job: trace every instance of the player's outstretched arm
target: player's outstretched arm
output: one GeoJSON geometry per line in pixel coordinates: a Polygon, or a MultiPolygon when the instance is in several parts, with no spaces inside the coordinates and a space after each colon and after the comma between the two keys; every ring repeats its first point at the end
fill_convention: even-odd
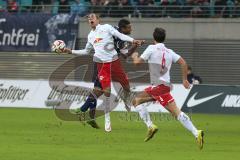
{"type": "Polygon", "coordinates": [[[143,43],[144,45],[145,41],[146,40],[133,40],[133,42],[131,42],[139,47],[142,46],[143,43]]]}
{"type": "Polygon", "coordinates": [[[89,42],[88,42],[85,47],[85,49],[79,50],[72,50],[68,48],[65,48],[63,53],[68,54],[84,55],[85,55],[89,54],[93,47],[89,42]]]}
{"type": "Polygon", "coordinates": [[[63,52],[60,54],[71,54],[82,55],[86,55],[90,53],[84,49],[80,50],[72,50],[68,48],[65,48],[63,52]]]}
{"type": "Polygon", "coordinates": [[[135,40],[131,37],[127,35],[121,33],[113,27],[110,25],[108,25],[109,29],[108,27],[110,33],[114,36],[117,37],[123,41],[132,42],[132,43],[138,45],[136,46],[141,46],[144,42],[144,40],[135,40]]]}
{"type": "Polygon", "coordinates": [[[132,42],[135,40],[131,37],[121,33],[113,27],[111,25],[107,25],[108,30],[110,33],[111,34],[116,37],[117,37],[123,41],[132,42]]]}
{"type": "Polygon", "coordinates": [[[142,46],[143,43],[144,45],[145,40],[139,40],[139,44],[135,44],[134,42],[130,49],[127,50],[127,53],[123,53],[121,54],[124,59],[128,58],[129,57],[135,52],[136,52],[137,47],[142,46]]]}
{"type": "Polygon", "coordinates": [[[182,80],[183,86],[187,89],[189,89],[191,86],[187,79],[187,65],[186,61],[182,58],[180,57],[178,61],[177,61],[181,68],[182,76],[182,80]]]}
{"type": "Polygon", "coordinates": [[[128,49],[124,49],[120,50],[120,55],[125,59],[126,59],[132,55],[136,50],[137,49],[137,45],[135,44],[133,44],[130,49],[126,50],[128,49]]]}

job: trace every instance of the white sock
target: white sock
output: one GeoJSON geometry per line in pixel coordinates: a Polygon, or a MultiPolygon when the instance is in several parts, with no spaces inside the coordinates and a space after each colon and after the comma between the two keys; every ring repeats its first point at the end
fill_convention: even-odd
{"type": "Polygon", "coordinates": [[[177,118],[183,126],[191,132],[192,132],[192,133],[196,138],[198,134],[198,132],[196,128],[193,124],[189,117],[183,112],[181,112],[178,116],[177,118]]]}
{"type": "Polygon", "coordinates": [[[105,123],[108,122],[110,123],[110,97],[104,96],[105,97],[104,102],[105,111],[104,109],[105,112],[105,123]]]}
{"type": "Polygon", "coordinates": [[[110,97],[104,96],[104,102],[103,102],[105,114],[106,113],[110,112],[110,97]]]}
{"type": "Polygon", "coordinates": [[[108,112],[109,113],[105,113],[105,123],[110,123],[110,113],[108,112]]]}
{"type": "Polygon", "coordinates": [[[149,128],[151,128],[153,123],[152,123],[149,113],[146,108],[147,107],[145,107],[141,105],[140,105],[136,107],[136,109],[139,113],[140,117],[144,122],[147,126],[149,128]]]}

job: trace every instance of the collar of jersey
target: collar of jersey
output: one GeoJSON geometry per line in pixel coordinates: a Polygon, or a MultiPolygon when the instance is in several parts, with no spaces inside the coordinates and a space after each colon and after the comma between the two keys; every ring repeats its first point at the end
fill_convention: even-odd
{"type": "Polygon", "coordinates": [[[99,23],[96,27],[96,29],[92,31],[96,31],[100,26],[100,25],[99,23]]]}
{"type": "Polygon", "coordinates": [[[157,43],[157,45],[165,47],[163,46],[165,46],[164,43],[157,43]]]}

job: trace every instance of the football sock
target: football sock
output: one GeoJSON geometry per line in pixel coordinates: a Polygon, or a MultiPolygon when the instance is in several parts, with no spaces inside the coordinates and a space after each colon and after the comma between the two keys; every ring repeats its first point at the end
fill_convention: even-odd
{"type": "Polygon", "coordinates": [[[108,97],[104,95],[104,103],[103,101],[105,109],[104,112],[105,110],[105,123],[108,122],[110,122],[110,97],[108,97]]]}
{"type": "Polygon", "coordinates": [[[93,96],[89,95],[87,99],[80,109],[81,109],[82,112],[86,112],[88,109],[88,108],[92,109],[96,108],[97,104],[97,101],[93,96]]]}
{"type": "Polygon", "coordinates": [[[90,109],[89,114],[90,119],[93,119],[91,120],[95,119],[95,115],[96,109],[94,108],[92,109],[90,109]]]}
{"type": "Polygon", "coordinates": [[[102,100],[104,100],[103,105],[104,103],[104,109],[105,113],[111,112],[110,111],[110,97],[108,97],[104,95],[104,99],[102,100]]]}
{"type": "Polygon", "coordinates": [[[110,113],[108,112],[109,113],[105,113],[105,123],[109,123],[110,121],[110,113]]]}
{"type": "Polygon", "coordinates": [[[147,126],[149,128],[151,128],[153,123],[152,123],[149,112],[148,113],[147,108],[141,105],[140,105],[136,107],[136,109],[138,112],[140,117],[144,122],[147,126]]]}
{"type": "Polygon", "coordinates": [[[196,128],[193,124],[189,117],[183,112],[181,112],[178,116],[177,118],[183,126],[187,129],[196,137],[197,137],[198,133],[197,129],[196,128]]]}

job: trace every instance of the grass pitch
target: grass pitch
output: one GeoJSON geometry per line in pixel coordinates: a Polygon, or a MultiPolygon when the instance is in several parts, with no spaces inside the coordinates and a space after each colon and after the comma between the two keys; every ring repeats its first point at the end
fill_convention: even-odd
{"type": "Polygon", "coordinates": [[[57,119],[53,110],[33,109],[12,109],[0,108],[0,160],[111,160],[152,160],[156,159],[173,160],[236,160],[240,159],[240,115],[217,115],[193,114],[192,118],[197,127],[205,131],[205,145],[202,151],[198,149],[194,138],[187,130],[182,127],[180,123],[174,120],[165,114],[164,116],[157,114],[153,116],[155,124],[159,127],[159,131],[151,141],[147,142],[143,141],[146,135],[146,127],[138,118],[135,113],[128,114],[123,112],[117,112],[111,113],[112,123],[112,133],[104,133],[103,118],[97,119],[102,129],[98,130],[83,125],[79,122],[68,122],[57,119]]]}

